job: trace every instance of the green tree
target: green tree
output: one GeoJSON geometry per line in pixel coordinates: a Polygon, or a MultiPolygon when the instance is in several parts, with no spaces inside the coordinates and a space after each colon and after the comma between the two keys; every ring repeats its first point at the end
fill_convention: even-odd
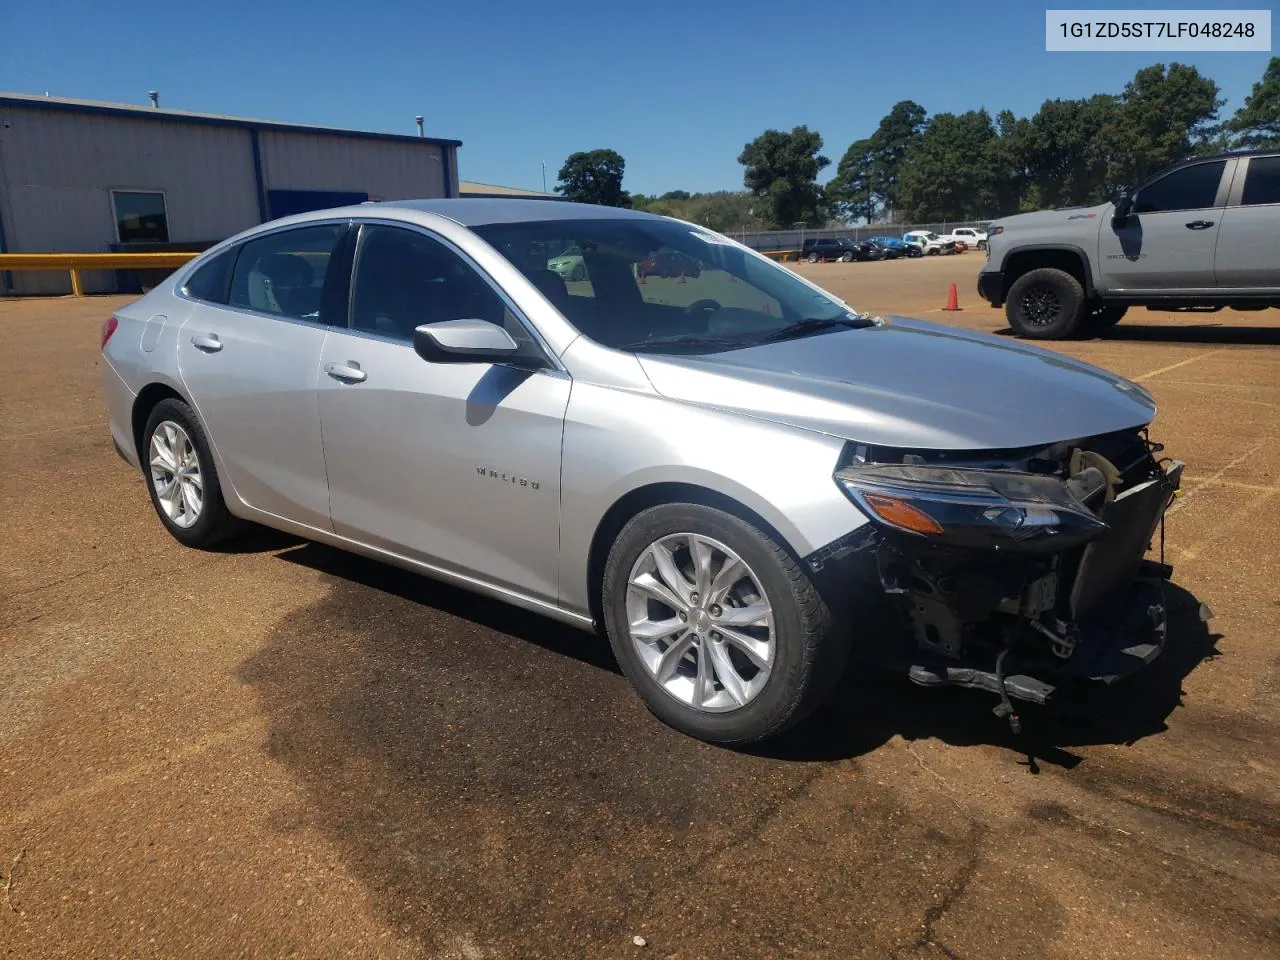
{"type": "Polygon", "coordinates": [[[819,224],[824,221],[821,189],[816,182],[817,174],[831,162],[820,153],[823,143],[820,134],[803,125],[796,127],[789,133],[771,129],[745,145],[737,161],[746,167],[743,183],[754,195],[764,201],[764,219],[771,227],[788,227],[797,222],[819,224]]]}
{"type": "Polygon", "coordinates": [[[1099,138],[1104,128],[1120,122],[1120,100],[1113,95],[1099,94],[1086,99],[1045,101],[1035,116],[1029,121],[1025,143],[1027,167],[1027,181],[1023,196],[1023,207],[1029,209],[1054,208],[1094,204],[1106,199],[1109,158],[1099,138]]]}
{"type": "Polygon", "coordinates": [[[1198,145],[1216,135],[1214,121],[1223,102],[1216,83],[1191,66],[1173,63],[1168,65],[1156,64],[1139,70],[1120,95],[1120,109],[1100,130],[1094,147],[1106,164],[1107,172],[1104,190],[1108,195],[1121,186],[1132,186],[1149,175],[1193,153],[1198,145]]]}
{"type": "Polygon", "coordinates": [[[870,139],[870,167],[869,176],[878,204],[891,211],[895,210],[900,200],[898,186],[902,166],[912,144],[918,141],[925,126],[927,113],[923,107],[911,100],[897,102],[881,121],[870,139]]]}
{"type": "Polygon", "coordinates": [[[992,172],[988,166],[989,148],[997,134],[989,113],[982,109],[958,115],[949,113],[937,114],[930,119],[919,139],[911,144],[904,158],[899,185],[900,199],[898,212],[907,220],[974,219],[989,216],[996,203],[992,172]]]}
{"type": "Polygon", "coordinates": [[[621,188],[626,161],[619,153],[609,148],[572,153],[559,171],[556,192],[561,193],[567,200],[618,207],[631,207],[631,197],[621,188]]]}
{"type": "Polygon", "coordinates": [[[1253,85],[1251,94],[1247,97],[1243,105],[1224,126],[1227,132],[1234,135],[1235,144],[1242,148],[1265,149],[1280,147],[1280,57],[1271,57],[1261,80],[1253,85]]]}
{"type": "Polygon", "coordinates": [[[876,187],[874,158],[871,139],[862,139],[850,145],[838,165],[836,175],[825,187],[827,201],[839,215],[848,220],[864,220],[869,223],[873,221],[880,207],[880,199],[876,187]]]}

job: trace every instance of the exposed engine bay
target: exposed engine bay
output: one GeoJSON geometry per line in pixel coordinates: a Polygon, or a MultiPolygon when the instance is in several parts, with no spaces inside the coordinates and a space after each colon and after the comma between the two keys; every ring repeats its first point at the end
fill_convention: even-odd
{"type": "Polygon", "coordinates": [[[1160,655],[1166,635],[1164,585],[1173,572],[1163,559],[1163,515],[1178,493],[1183,463],[1159,456],[1163,447],[1149,440],[1145,427],[1029,450],[979,452],[903,451],[852,445],[835,478],[872,520],[876,533],[871,538],[836,546],[820,562],[853,552],[872,560],[874,573],[915,640],[908,676],[924,686],[958,685],[985,689],[1001,697],[997,712],[1020,725],[1009,698],[1045,703],[1065,676],[1110,682],[1140,669],[1160,655]],[[1159,562],[1144,559],[1159,537],[1159,562]]]}

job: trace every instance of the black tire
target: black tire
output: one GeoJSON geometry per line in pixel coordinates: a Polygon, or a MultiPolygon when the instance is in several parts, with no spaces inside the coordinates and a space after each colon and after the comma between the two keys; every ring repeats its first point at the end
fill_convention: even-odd
{"type": "Polygon", "coordinates": [[[1055,268],[1039,268],[1028,272],[1019,277],[1010,288],[1006,305],[1006,315],[1011,327],[1020,336],[1032,339],[1064,339],[1076,334],[1080,328],[1084,317],[1085,296],[1080,282],[1069,273],[1055,268]]]}
{"type": "Polygon", "coordinates": [[[812,252],[808,255],[807,259],[809,263],[814,263],[818,262],[819,258],[817,254],[812,252]]]}
{"type": "Polygon", "coordinates": [[[731,514],[698,504],[676,503],[646,509],[626,523],[611,548],[603,576],[602,607],[606,629],[616,658],[627,678],[659,720],[695,738],[722,744],[747,744],[772,737],[806,717],[825,700],[842,672],[850,649],[848,631],[837,629],[834,615],[805,571],[793,557],[762,530],[731,514]],[[744,705],[720,714],[698,710],[667,692],[650,673],[631,638],[626,598],[630,574],[638,559],[654,542],[677,533],[691,533],[712,538],[732,550],[751,568],[773,611],[775,654],[771,671],[759,692],[744,705]]]}
{"type": "Polygon", "coordinates": [[[976,246],[979,251],[985,251],[987,247],[987,241],[983,240],[977,242],[976,246]]]}
{"type": "Polygon", "coordinates": [[[586,274],[584,265],[580,263],[574,266],[571,271],[570,278],[573,281],[581,281],[585,279],[586,274]]]}
{"type": "Polygon", "coordinates": [[[153,507],[165,527],[174,538],[188,547],[207,548],[219,543],[236,532],[238,525],[227,509],[221,490],[210,446],[204,429],[194,411],[183,401],[171,397],[159,402],[151,411],[143,431],[139,453],[143,468],[144,478],[153,507]],[[164,422],[176,423],[187,434],[196,458],[203,489],[201,509],[194,523],[185,528],[171,520],[160,501],[150,466],[152,437],[164,422]]]}
{"type": "Polygon", "coordinates": [[[1104,331],[1113,327],[1124,317],[1128,309],[1128,304],[1113,304],[1091,302],[1085,306],[1085,325],[1090,331],[1097,332],[1104,331]]]}
{"type": "Polygon", "coordinates": [[[853,254],[849,251],[845,251],[840,258],[841,262],[851,262],[853,259],[853,254]]]}

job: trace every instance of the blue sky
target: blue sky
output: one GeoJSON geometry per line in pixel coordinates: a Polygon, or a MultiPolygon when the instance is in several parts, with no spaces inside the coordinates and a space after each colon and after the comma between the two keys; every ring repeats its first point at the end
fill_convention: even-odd
{"type": "MultiPolygon", "coordinates": [[[[1263,73],[1268,53],[1045,53],[1045,6],[1023,0],[919,0],[913,3],[846,0],[818,6],[761,0],[516,3],[509,0],[425,2],[403,0],[179,3],[85,0],[19,0],[5,4],[0,89],[146,104],[148,89],[160,90],[161,106],[371,130],[414,133],[414,115],[425,115],[428,134],[461,139],[461,178],[538,189],[545,160],[549,187],[566,155],[576,150],[612,146],[627,159],[626,188],[633,191],[740,189],[742,170],[735,161],[744,143],[766,129],[806,124],[822,133],[833,166],[850,142],[869,134],[894,101],[913,98],[932,113],[981,107],[1030,115],[1044,99],[1119,91],[1138,68],[1153,62],[1189,62],[1218,82],[1232,112],[1263,73]]],[[[1128,0],[1126,8],[1267,8],[1261,4],[1128,0]]]]}

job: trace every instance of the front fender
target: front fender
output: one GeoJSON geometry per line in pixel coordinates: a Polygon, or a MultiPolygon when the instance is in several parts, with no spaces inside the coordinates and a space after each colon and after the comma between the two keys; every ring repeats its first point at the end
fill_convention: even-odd
{"type": "Polygon", "coordinates": [[[845,441],[825,434],[761,421],[738,414],[689,405],[653,394],[587,384],[575,384],[568,408],[563,441],[560,595],[561,606],[585,614],[589,608],[589,555],[596,532],[611,507],[633,491],[659,483],[691,484],[730,497],[771,525],[797,556],[804,557],[868,522],[832,479],[845,441]]]}

